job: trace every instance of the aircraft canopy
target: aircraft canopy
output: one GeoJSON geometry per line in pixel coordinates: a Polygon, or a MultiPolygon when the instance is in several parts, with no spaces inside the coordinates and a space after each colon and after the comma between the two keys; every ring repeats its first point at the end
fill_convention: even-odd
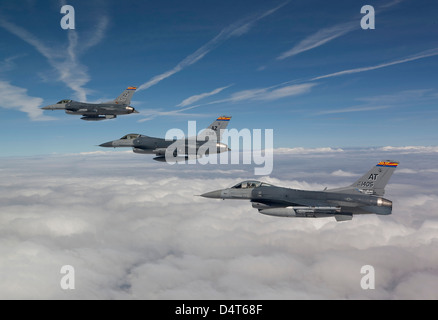
{"type": "Polygon", "coordinates": [[[258,187],[268,187],[273,185],[258,181],[244,181],[232,187],[234,189],[252,189],[258,187]]]}
{"type": "Polygon", "coordinates": [[[139,134],[129,134],[124,136],[119,140],[131,140],[136,139],[141,135],[139,134]]]}

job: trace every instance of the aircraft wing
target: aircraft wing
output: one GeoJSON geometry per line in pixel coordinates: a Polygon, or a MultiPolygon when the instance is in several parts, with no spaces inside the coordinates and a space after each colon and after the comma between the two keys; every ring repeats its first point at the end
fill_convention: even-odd
{"type": "Polygon", "coordinates": [[[276,201],[264,199],[252,199],[251,202],[253,203],[253,207],[259,209],[259,205],[260,203],[262,207],[266,208],[271,207],[280,208],[284,208],[292,206],[315,207],[329,207],[333,205],[329,203],[329,202],[321,200],[307,199],[300,199],[296,201],[276,201]]]}

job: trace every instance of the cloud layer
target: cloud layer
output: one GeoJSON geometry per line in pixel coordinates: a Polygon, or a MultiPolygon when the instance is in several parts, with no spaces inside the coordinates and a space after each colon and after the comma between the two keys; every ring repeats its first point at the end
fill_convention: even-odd
{"type": "Polygon", "coordinates": [[[230,186],[243,179],[254,178],[252,166],[236,165],[231,166],[169,165],[153,162],[151,157],[121,152],[16,159],[0,158],[0,221],[0,299],[37,299],[200,299],[438,299],[438,213],[435,205],[438,200],[436,181],[438,174],[431,161],[436,155],[424,149],[413,154],[400,154],[395,150],[337,150],[320,148],[307,153],[284,153],[276,155],[273,175],[260,179],[281,186],[318,190],[349,184],[377,161],[388,158],[401,161],[400,171],[395,173],[387,189],[387,197],[395,202],[393,215],[387,217],[369,216],[355,217],[351,222],[337,223],[332,219],[284,219],[260,215],[248,202],[211,200],[194,196],[203,192],[230,186]],[[373,265],[376,272],[376,290],[362,290],[360,269],[363,265],[373,265]],[[76,290],[62,291],[60,269],[64,264],[75,267],[76,290]]]}

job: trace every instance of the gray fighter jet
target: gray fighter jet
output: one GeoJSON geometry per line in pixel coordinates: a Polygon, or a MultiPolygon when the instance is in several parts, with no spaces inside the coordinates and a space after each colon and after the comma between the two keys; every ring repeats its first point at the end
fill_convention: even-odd
{"type": "Polygon", "coordinates": [[[100,147],[111,147],[115,148],[124,147],[132,147],[134,153],[145,154],[153,154],[157,156],[153,160],[164,162],[176,162],[199,158],[205,155],[226,152],[230,150],[226,144],[221,143],[222,135],[232,117],[222,116],[218,118],[208,127],[196,137],[191,137],[178,140],[166,140],[162,138],[151,137],[139,134],[128,134],[119,139],[101,144],[100,147]]]}
{"type": "Polygon", "coordinates": [[[109,119],[113,119],[117,117],[117,115],[122,115],[134,113],[139,113],[130,105],[132,96],[135,93],[136,87],[128,87],[119,97],[112,101],[95,104],[73,101],[75,100],[62,100],[55,104],[41,108],[44,110],[65,110],[66,114],[78,115],[82,115],[82,120],[91,121],[99,121],[109,119]]]}
{"type": "Polygon", "coordinates": [[[260,213],[271,216],[312,218],[333,217],[338,221],[351,220],[354,214],[367,214],[388,215],[392,213],[392,201],[383,198],[384,189],[399,162],[387,160],[379,163],[353,184],[347,187],[321,191],[309,191],[278,187],[260,181],[244,181],[228,189],[213,191],[200,195],[205,198],[226,199],[246,199],[251,201],[253,208],[258,209],[260,213]]]}

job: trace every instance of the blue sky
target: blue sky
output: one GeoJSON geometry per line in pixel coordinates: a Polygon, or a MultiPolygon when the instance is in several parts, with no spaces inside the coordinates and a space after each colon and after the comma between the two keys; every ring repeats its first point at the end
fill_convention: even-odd
{"type": "Polygon", "coordinates": [[[163,137],[168,129],[179,128],[187,131],[187,120],[196,120],[200,129],[210,124],[215,117],[224,114],[234,116],[229,126],[238,129],[274,129],[274,146],[278,148],[360,147],[379,146],[435,146],[438,136],[437,124],[438,18],[438,4],[426,0],[350,1],[142,1],[37,1],[27,0],[19,6],[11,2],[0,3],[0,132],[3,138],[1,156],[19,156],[41,154],[90,152],[100,149],[96,145],[132,132],[163,137]],[[132,104],[141,113],[101,122],[86,122],[62,112],[42,112],[39,108],[66,98],[91,102],[115,99],[128,85],[140,87],[134,96],[132,104]],[[65,3],[75,7],[76,30],[62,30],[60,9],[65,3]],[[373,5],[376,12],[374,31],[360,29],[361,7],[366,4],[373,5]]]}

